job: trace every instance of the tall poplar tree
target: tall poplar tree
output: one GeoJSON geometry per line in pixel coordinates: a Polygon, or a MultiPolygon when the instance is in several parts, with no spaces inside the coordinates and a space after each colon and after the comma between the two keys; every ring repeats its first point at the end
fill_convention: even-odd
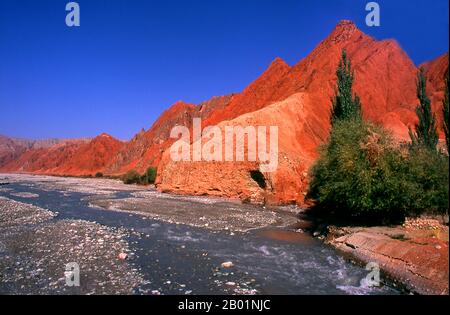
{"type": "Polygon", "coordinates": [[[419,119],[418,123],[415,127],[415,131],[409,130],[409,132],[412,142],[412,146],[423,146],[431,150],[436,150],[437,145],[439,140],[437,131],[436,126],[436,120],[435,116],[432,112],[431,106],[431,102],[426,92],[426,84],[427,80],[425,72],[423,68],[421,68],[418,74],[417,79],[417,96],[420,103],[416,109],[416,113],[419,119]]]}
{"type": "Polygon", "coordinates": [[[450,152],[449,135],[449,74],[448,69],[446,74],[445,81],[445,94],[443,104],[443,118],[444,116],[443,123],[443,129],[445,134],[447,147],[447,151],[450,152]]]}
{"type": "Polygon", "coordinates": [[[343,50],[341,59],[336,72],[337,78],[337,86],[335,91],[335,95],[332,99],[331,121],[332,125],[339,120],[344,120],[354,118],[361,118],[361,106],[359,97],[357,95],[353,95],[352,88],[354,77],[350,61],[345,50],[343,50]]]}

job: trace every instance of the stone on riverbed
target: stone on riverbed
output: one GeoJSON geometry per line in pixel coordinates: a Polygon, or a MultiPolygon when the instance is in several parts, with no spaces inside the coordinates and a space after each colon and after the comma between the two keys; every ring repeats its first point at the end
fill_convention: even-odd
{"type": "Polygon", "coordinates": [[[221,265],[222,268],[228,268],[226,269],[231,268],[234,266],[233,262],[229,261],[227,262],[223,262],[221,265]]]}

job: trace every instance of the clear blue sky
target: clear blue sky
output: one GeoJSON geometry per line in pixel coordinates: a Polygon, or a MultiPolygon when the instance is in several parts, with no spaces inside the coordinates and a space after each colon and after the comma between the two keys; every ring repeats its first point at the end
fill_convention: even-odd
{"type": "Polygon", "coordinates": [[[364,25],[366,0],[298,0],[294,1],[280,0],[178,0],[79,0],[81,11],[81,27],[69,29],[65,24],[65,0],[0,0],[0,133],[16,137],[36,138],[59,137],[92,137],[105,132],[121,139],[129,139],[141,128],[149,128],[162,111],[178,100],[196,103],[214,96],[240,91],[261,73],[275,57],[279,56],[292,65],[307,55],[334,27],[340,19],[352,19],[365,32],[379,39],[396,38],[417,65],[448,51],[448,0],[378,0],[381,7],[381,28],[369,28],[364,25]]]}

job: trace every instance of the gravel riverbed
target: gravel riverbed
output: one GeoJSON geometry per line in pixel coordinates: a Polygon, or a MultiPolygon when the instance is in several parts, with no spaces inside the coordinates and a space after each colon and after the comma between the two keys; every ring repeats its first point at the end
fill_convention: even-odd
{"type": "Polygon", "coordinates": [[[133,294],[135,289],[142,281],[139,271],[131,267],[127,261],[121,261],[118,257],[120,253],[126,253],[130,257],[127,243],[123,238],[128,233],[124,230],[108,228],[99,224],[81,220],[66,220],[56,221],[52,220],[57,214],[42,208],[0,197],[0,255],[0,294],[127,294],[133,294]],[[80,286],[66,286],[66,271],[71,270],[66,267],[70,263],[76,263],[80,271],[80,286]]]}

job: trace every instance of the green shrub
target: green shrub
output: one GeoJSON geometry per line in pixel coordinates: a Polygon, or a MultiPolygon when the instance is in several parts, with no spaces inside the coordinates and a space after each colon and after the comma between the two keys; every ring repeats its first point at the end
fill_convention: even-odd
{"type": "Polygon", "coordinates": [[[336,214],[340,217],[354,217],[368,219],[373,223],[402,221],[406,215],[417,214],[430,210],[445,211],[448,207],[448,158],[425,149],[412,152],[396,147],[389,134],[380,127],[356,119],[345,121],[337,121],[333,127],[328,144],[322,147],[320,157],[311,170],[311,178],[308,197],[316,200],[318,207],[324,211],[336,214]]]}
{"type": "Polygon", "coordinates": [[[122,176],[122,181],[126,184],[140,184],[141,182],[141,178],[140,174],[136,171],[135,170],[131,170],[126,173],[126,174],[122,176]]]}
{"type": "Polygon", "coordinates": [[[153,167],[149,167],[146,171],[141,177],[140,175],[140,183],[144,185],[151,184],[152,184],[155,182],[157,173],[157,169],[153,167]]]}
{"type": "Polygon", "coordinates": [[[148,167],[145,174],[146,178],[146,182],[149,183],[154,183],[156,179],[157,171],[157,169],[153,167],[148,167]]]}
{"type": "Polygon", "coordinates": [[[152,183],[154,183],[156,178],[157,170],[157,169],[153,167],[149,167],[143,175],[141,175],[135,170],[131,170],[124,175],[122,177],[122,181],[126,184],[139,184],[144,185],[152,183]]]}
{"type": "Polygon", "coordinates": [[[104,176],[102,172],[97,172],[95,175],[96,178],[100,178],[104,176]]]}
{"type": "Polygon", "coordinates": [[[444,214],[448,212],[449,204],[449,157],[436,151],[431,151],[426,147],[417,147],[411,149],[407,161],[407,172],[409,181],[414,188],[411,192],[414,202],[411,208],[414,214],[418,215],[424,212],[428,212],[438,214],[444,214]]]}

